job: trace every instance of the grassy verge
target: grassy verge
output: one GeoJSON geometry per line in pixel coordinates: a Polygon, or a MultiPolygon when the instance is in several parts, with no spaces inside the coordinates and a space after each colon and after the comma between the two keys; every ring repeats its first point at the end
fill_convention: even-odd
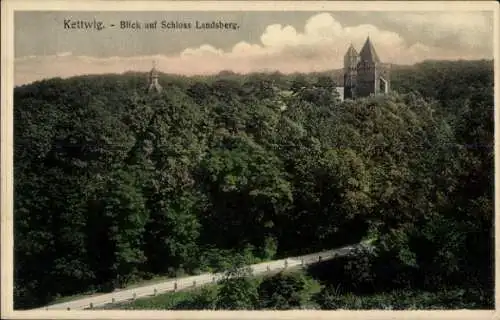
{"type": "Polygon", "coordinates": [[[174,292],[170,292],[153,297],[148,297],[116,304],[104,306],[97,309],[108,310],[158,310],[179,309],[180,306],[190,303],[205,291],[210,290],[217,290],[218,285],[209,284],[205,286],[174,292]]]}
{"type": "MultiPolygon", "coordinates": [[[[134,288],[139,287],[150,285],[158,283],[161,283],[170,279],[174,279],[173,277],[165,276],[156,276],[152,278],[145,280],[146,279],[141,279],[130,282],[126,287],[115,289],[114,292],[117,292],[134,288]]],[[[107,293],[105,292],[101,292],[96,290],[85,293],[82,293],[74,295],[61,297],[56,298],[50,305],[62,303],[80,299],[89,298],[94,296],[98,296],[107,293]]]]}

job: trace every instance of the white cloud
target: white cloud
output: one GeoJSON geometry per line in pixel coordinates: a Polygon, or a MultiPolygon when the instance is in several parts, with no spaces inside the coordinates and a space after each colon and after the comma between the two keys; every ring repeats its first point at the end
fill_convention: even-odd
{"type": "Polygon", "coordinates": [[[283,26],[279,24],[275,24],[267,27],[265,32],[260,38],[263,45],[267,47],[282,47],[288,45],[293,45],[297,37],[297,33],[295,29],[291,26],[283,26]]]}
{"type": "Polygon", "coordinates": [[[224,53],[223,51],[212,46],[208,44],[205,44],[195,49],[188,48],[186,49],[180,54],[181,58],[187,58],[194,57],[196,58],[205,56],[214,56],[223,55],[224,53]]]}
{"type": "Polygon", "coordinates": [[[303,32],[299,32],[293,26],[276,24],[267,26],[258,43],[239,42],[234,45],[231,50],[225,51],[208,44],[195,48],[188,48],[177,55],[167,56],[163,55],[151,56],[97,58],[85,56],[76,56],[68,52],[51,56],[18,58],[15,62],[15,81],[17,85],[49,77],[66,77],[83,74],[119,73],[131,70],[144,71],[151,69],[151,60],[158,60],[158,69],[164,72],[190,75],[214,73],[224,70],[231,70],[242,73],[267,70],[278,70],[285,73],[292,72],[307,72],[341,68],[344,53],[351,42],[359,51],[367,36],[371,38],[381,59],[386,62],[401,64],[410,64],[426,59],[468,59],[491,58],[491,54],[468,50],[489,36],[488,25],[482,15],[473,13],[427,13],[423,14],[405,13],[390,16],[393,22],[398,22],[421,33],[428,32],[440,38],[450,35],[459,38],[463,47],[450,49],[434,44],[415,43],[410,45],[396,32],[381,29],[371,24],[344,27],[328,13],[322,13],[313,16],[306,21],[303,32]]]}
{"type": "Polygon", "coordinates": [[[485,14],[481,12],[446,11],[446,12],[407,13],[400,13],[396,15],[388,15],[388,19],[419,34],[424,33],[428,37],[437,41],[451,37],[458,41],[462,47],[471,49],[483,46],[484,44],[492,41],[493,26],[488,20],[485,14]]]}
{"type": "Polygon", "coordinates": [[[242,41],[233,46],[231,53],[229,54],[233,57],[249,57],[263,55],[269,52],[271,52],[270,50],[266,50],[262,47],[261,46],[256,44],[252,44],[242,41]]]}
{"type": "Polygon", "coordinates": [[[63,57],[72,55],[72,52],[60,52],[62,53],[57,53],[56,56],[59,57],[63,57]]]}

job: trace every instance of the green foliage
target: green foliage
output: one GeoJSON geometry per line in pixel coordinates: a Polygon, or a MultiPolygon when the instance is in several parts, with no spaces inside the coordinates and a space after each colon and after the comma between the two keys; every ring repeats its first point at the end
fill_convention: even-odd
{"type": "Polygon", "coordinates": [[[217,296],[219,287],[206,286],[201,288],[199,293],[193,297],[193,299],[189,309],[214,310],[217,308],[217,296]]]}
{"type": "Polygon", "coordinates": [[[272,237],[269,237],[264,240],[264,247],[263,245],[261,256],[262,256],[264,260],[272,260],[276,255],[278,246],[278,242],[276,238],[272,237]]]}
{"type": "Polygon", "coordinates": [[[281,272],[276,275],[265,279],[261,283],[258,289],[259,299],[259,307],[262,309],[273,309],[277,310],[298,309],[307,305],[311,297],[313,284],[311,279],[307,278],[303,273],[286,273],[281,272]]]}
{"type": "Polygon", "coordinates": [[[207,285],[203,287],[191,289],[186,291],[170,292],[153,297],[141,299],[103,308],[122,309],[163,309],[186,310],[231,310],[272,309],[310,308],[315,306],[312,297],[321,289],[318,283],[302,272],[282,273],[276,275],[252,278],[245,268],[236,268],[227,272],[227,277],[220,283],[207,285]]]}
{"type": "Polygon", "coordinates": [[[343,293],[332,287],[329,288],[316,295],[315,299],[322,309],[331,310],[370,310],[374,309],[383,310],[420,310],[425,309],[429,310],[456,309],[478,309],[491,308],[493,301],[492,297],[478,289],[454,289],[450,290],[444,289],[439,292],[431,292],[411,290],[397,290],[387,293],[383,293],[361,296],[350,293],[343,293]]]}
{"type": "Polygon", "coordinates": [[[102,186],[97,187],[89,198],[89,213],[93,214],[88,219],[88,228],[94,231],[88,235],[88,241],[93,244],[94,250],[90,253],[96,264],[94,268],[100,271],[99,278],[115,282],[119,286],[123,286],[130,280],[130,276],[136,273],[139,265],[145,262],[145,256],[141,249],[142,237],[148,216],[143,196],[138,190],[135,178],[126,170],[117,170],[109,175],[106,180],[102,182],[102,186]]]}
{"type": "MultiPolygon", "coordinates": [[[[336,92],[336,72],[301,75],[264,74],[240,75],[228,72],[215,76],[192,78],[162,75],[163,93],[147,96],[141,74],[87,76],[41,81],[14,89],[15,308],[30,308],[48,303],[58,296],[98,290],[110,290],[146,276],[228,270],[239,274],[241,266],[266,259],[321,250],[356,242],[365,237],[375,238],[373,251],[361,251],[338,270],[346,276],[342,288],[358,293],[400,290],[437,290],[444,286],[480,287],[485,296],[493,293],[493,74],[491,61],[428,62],[392,70],[392,86],[399,93],[341,102],[336,92]]],[[[236,279],[232,274],[220,289],[184,307],[251,309],[257,307],[257,288],[244,275],[236,279]]],[[[266,289],[268,308],[303,307],[301,280],[282,277],[269,286],[281,288],[275,297],[266,289]]],[[[325,283],[335,285],[334,274],[325,283]]]]}
{"type": "Polygon", "coordinates": [[[255,308],[258,300],[257,284],[249,277],[250,273],[250,269],[235,266],[226,272],[226,276],[220,283],[220,287],[217,295],[215,304],[217,309],[232,310],[251,310],[255,308]]]}

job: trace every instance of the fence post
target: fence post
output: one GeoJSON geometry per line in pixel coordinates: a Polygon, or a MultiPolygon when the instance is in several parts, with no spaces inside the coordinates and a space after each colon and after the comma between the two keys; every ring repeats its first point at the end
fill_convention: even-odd
{"type": "Polygon", "coordinates": [[[304,260],[302,257],[301,261],[301,265],[304,266],[305,262],[304,264],[304,260]]]}
{"type": "Polygon", "coordinates": [[[320,261],[321,263],[322,258],[320,255],[318,258],[319,263],[320,261]]]}
{"type": "Polygon", "coordinates": [[[154,288],[154,296],[158,295],[157,294],[157,290],[158,289],[154,288]]]}
{"type": "Polygon", "coordinates": [[[114,297],[111,299],[112,303],[115,303],[115,298],[114,297]]]}
{"type": "Polygon", "coordinates": [[[91,310],[92,308],[93,310],[93,303],[91,302],[89,306],[91,310]]]}
{"type": "Polygon", "coordinates": [[[178,285],[176,281],[174,284],[174,291],[177,291],[178,285]]]}
{"type": "Polygon", "coordinates": [[[285,259],[284,264],[284,268],[287,268],[288,267],[288,263],[287,259],[285,259]]]}
{"type": "Polygon", "coordinates": [[[193,287],[196,287],[196,280],[193,280],[193,287]]]}
{"type": "Polygon", "coordinates": [[[214,275],[212,278],[212,282],[215,282],[215,278],[216,279],[214,275]]]}
{"type": "Polygon", "coordinates": [[[134,301],[136,298],[136,293],[134,291],[133,296],[134,301]]]}
{"type": "Polygon", "coordinates": [[[270,266],[268,264],[266,268],[268,272],[269,270],[270,272],[270,266]]]}

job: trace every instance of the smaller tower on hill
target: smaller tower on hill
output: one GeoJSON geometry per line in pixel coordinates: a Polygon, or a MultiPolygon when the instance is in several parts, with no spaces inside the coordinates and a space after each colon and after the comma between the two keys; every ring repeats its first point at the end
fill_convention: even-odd
{"type": "Polygon", "coordinates": [[[149,81],[148,92],[161,92],[162,90],[162,88],[158,80],[158,72],[156,68],[156,61],[153,61],[153,67],[150,72],[149,75],[149,81]]]}

